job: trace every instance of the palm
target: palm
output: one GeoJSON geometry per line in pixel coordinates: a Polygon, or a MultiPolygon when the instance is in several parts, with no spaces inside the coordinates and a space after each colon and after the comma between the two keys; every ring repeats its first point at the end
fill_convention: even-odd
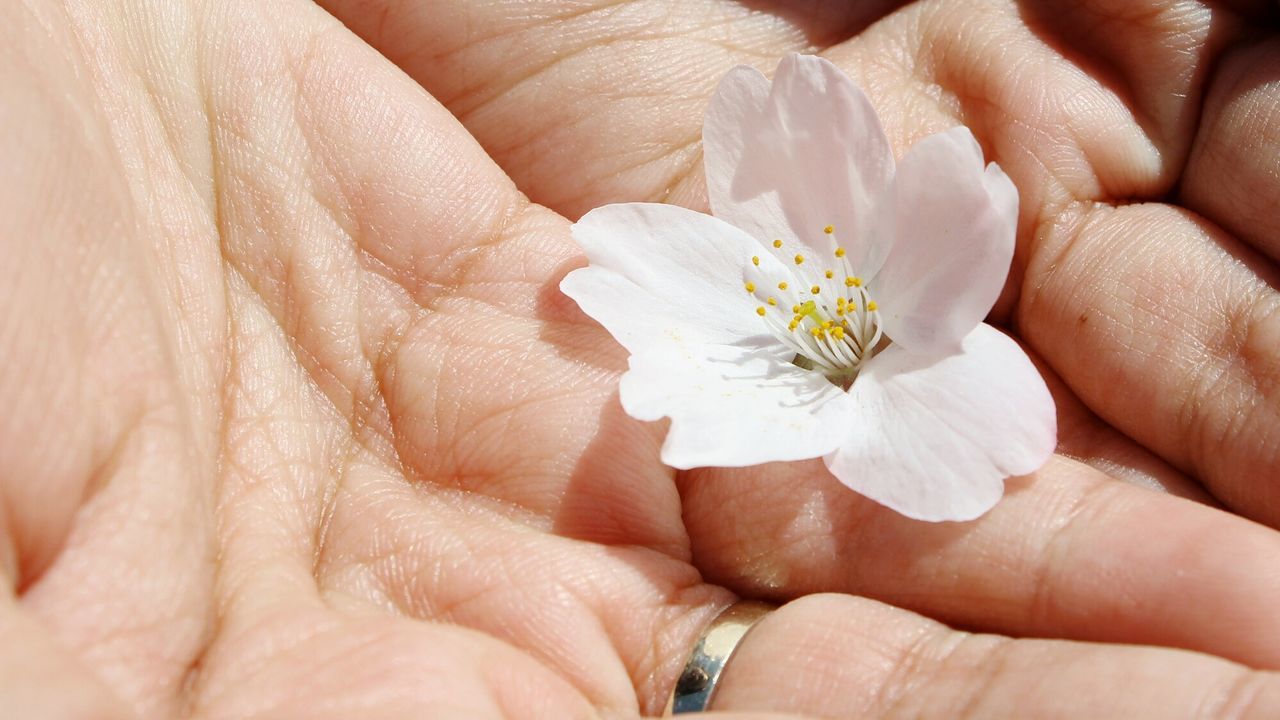
{"type": "MultiPolygon", "coordinates": [[[[526,201],[442,109],[310,5],[237,3],[216,12],[166,9],[154,26],[100,9],[5,11],[22,62],[2,69],[29,108],[8,136],[4,216],[24,221],[7,234],[5,340],[15,359],[0,381],[14,421],[0,426],[0,491],[19,602],[0,611],[15,640],[1,653],[0,691],[39,706],[132,707],[145,716],[523,716],[656,711],[700,625],[731,596],[703,574],[736,591],[785,599],[821,589],[870,595],[982,630],[1181,645],[1271,667],[1280,660],[1266,643],[1274,534],[1194,504],[1137,491],[1069,459],[1057,460],[976,525],[920,527],[845,492],[807,466],[770,466],[731,475],[712,470],[676,478],[655,459],[661,431],[626,419],[613,400],[622,354],[554,289],[575,258],[563,219],[526,201]],[[1137,542],[1146,522],[1160,522],[1168,541],[1137,542]],[[51,196],[75,198],[73,210],[42,211],[51,196]],[[1160,568],[1176,561],[1197,571],[1171,580],[1160,568]]],[[[626,103],[582,107],[585,123],[537,111],[563,106],[564,94],[474,96],[436,55],[406,64],[462,117],[529,194],[569,214],[606,200],[644,198],[674,184],[675,198],[697,203],[696,134],[706,91],[740,51],[704,56],[694,31],[663,40],[695,73],[650,91],[689,98],[623,124],[626,103]],[[566,162],[556,143],[586,148],[566,162]]],[[[761,628],[761,638],[807,630],[845,663],[823,668],[843,690],[827,708],[758,661],[760,682],[726,686],[726,704],[764,688],[780,706],[825,713],[880,708],[911,675],[868,675],[867,637],[928,667],[965,667],[998,651],[976,644],[966,658],[932,658],[949,635],[914,616],[866,601],[835,597],[793,604],[761,628]]],[[[1054,328],[1050,238],[1022,254],[1027,283],[1012,305],[1024,335],[1099,412],[1107,412],[1032,328],[1054,328]]],[[[1215,661],[1134,650],[1137,665],[1196,679],[1189,692],[1238,683],[1240,670],[1215,661]]],[[[1179,474],[1118,435],[1105,435],[1091,457],[1180,486],[1179,474]]],[[[947,122],[868,74],[903,142],[947,122]]],[[[1082,190],[1039,174],[1036,154],[999,156],[1044,208],[1082,190]]],[[[504,87],[496,53],[465,40],[450,45],[484,87],[504,87]]],[[[850,69],[913,26],[907,15],[848,48],[850,69]]],[[[1092,648],[1028,643],[1012,651],[1083,663],[1113,656],[1092,648]]],[[[777,33],[761,64],[798,41],[786,24],[755,16],[740,19],[777,33]]],[[[585,76],[606,99],[624,90],[618,79],[585,76]]],[[[1214,479],[1131,428],[1125,428],[1177,464],[1214,479]]],[[[1034,680],[1009,671],[991,697],[1034,680]]],[[[556,38],[531,27],[529,45],[550,52],[556,38]]],[[[1186,153],[1189,122],[1162,139],[1186,153]]],[[[1168,187],[1173,174],[1158,168],[1142,193],[1168,187]]],[[[1064,443],[1096,440],[1084,419],[1064,443]]],[[[916,701],[948,707],[948,689],[916,701]]],[[[742,657],[739,678],[753,677],[752,657],[742,657]]]]}

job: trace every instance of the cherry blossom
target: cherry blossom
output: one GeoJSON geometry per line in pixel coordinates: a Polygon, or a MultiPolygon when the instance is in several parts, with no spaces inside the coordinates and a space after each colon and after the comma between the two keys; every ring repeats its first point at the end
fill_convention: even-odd
{"type": "Polygon", "coordinates": [[[1018,191],[996,164],[986,165],[974,136],[962,126],[924,138],[896,163],[877,115],[863,92],[830,62],[796,54],[783,59],[772,83],[753,68],[737,67],[722,80],[707,111],[703,134],[710,215],[664,204],[612,204],[589,212],[572,229],[590,264],[567,275],[560,287],[631,354],[619,386],[626,413],[640,420],[672,420],[660,456],[672,468],[732,467],[821,457],[832,475],[850,488],[909,517],[933,521],[973,519],[998,502],[1006,477],[1034,472],[1056,445],[1055,406],[1041,377],[1019,345],[983,321],[1002,289],[1013,257],[1018,191]]]}

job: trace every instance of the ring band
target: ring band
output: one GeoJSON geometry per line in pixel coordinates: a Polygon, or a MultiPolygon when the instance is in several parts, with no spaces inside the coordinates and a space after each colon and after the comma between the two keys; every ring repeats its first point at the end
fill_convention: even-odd
{"type": "Polygon", "coordinates": [[[776,607],[770,604],[756,601],[739,601],[722,611],[706,628],[696,644],[674,688],[666,709],[666,716],[707,710],[713,698],[724,668],[747,633],[756,623],[776,607]]]}

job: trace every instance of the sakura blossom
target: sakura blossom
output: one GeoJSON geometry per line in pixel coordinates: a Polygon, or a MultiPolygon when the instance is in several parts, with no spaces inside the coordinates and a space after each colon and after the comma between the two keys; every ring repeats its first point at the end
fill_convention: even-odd
{"type": "Polygon", "coordinates": [[[594,209],[572,227],[589,264],[566,275],[560,288],[631,353],[620,383],[620,402],[630,416],[647,421],[671,418],[660,459],[673,468],[731,467],[822,458],[827,470],[844,485],[909,517],[933,521],[974,519],[998,503],[1007,477],[1031,473],[1044,463],[1056,445],[1055,406],[1041,376],[1017,343],[983,321],[1001,292],[1012,260],[1017,226],[1018,191],[998,165],[986,163],[971,131],[961,126],[924,138],[897,160],[867,95],[833,64],[816,56],[788,55],[770,80],[750,67],[735,68],[720,82],[706,114],[702,138],[710,215],[666,204],[624,203],[594,209]]]}

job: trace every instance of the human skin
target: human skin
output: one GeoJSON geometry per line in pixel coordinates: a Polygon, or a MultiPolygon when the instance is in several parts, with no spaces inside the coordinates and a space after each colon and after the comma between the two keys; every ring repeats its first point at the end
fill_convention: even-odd
{"type": "Polygon", "coordinates": [[[1280,339],[1276,289],[1280,44],[1258,29],[1274,5],[1106,2],[744,5],[726,2],[311,2],[33,1],[0,5],[0,550],[0,707],[17,717],[171,718],[627,717],[657,713],[701,627],[737,595],[787,603],[752,632],[726,675],[717,704],[729,718],[767,711],[838,717],[1074,716],[1275,717],[1280,711],[1277,557],[1280,339]],[[1022,342],[1044,370],[1060,404],[1060,453],[977,522],[933,525],[906,520],[846,490],[811,463],[675,473],[656,459],[664,427],[629,420],[616,403],[623,352],[555,288],[579,260],[566,220],[602,202],[649,199],[702,206],[697,134],[713,83],[735,63],[771,68],[785,51],[822,51],[868,90],[899,153],[924,134],[963,122],[1020,187],[1023,203],[1015,268],[992,320],[1022,342]]]}

